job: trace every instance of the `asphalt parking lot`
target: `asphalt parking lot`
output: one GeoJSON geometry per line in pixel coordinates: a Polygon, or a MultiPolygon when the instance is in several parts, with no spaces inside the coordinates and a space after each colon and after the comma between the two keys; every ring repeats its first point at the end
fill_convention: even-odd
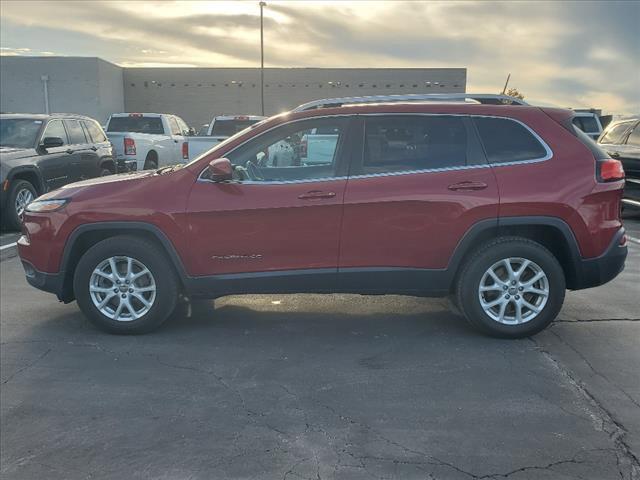
{"type": "MultiPolygon", "coordinates": [[[[125,337],[102,334],[85,322],[75,304],[65,305],[27,286],[19,262],[9,248],[2,251],[0,296],[1,378],[1,476],[7,479],[232,479],[465,479],[492,478],[535,479],[640,479],[640,345],[640,240],[631,240],[626,271],[612,283],[597,289],[569,293],[558,322],[531,340],[499,341],[476,334],[440,300],[393,296],[372,297],[348,295],[237,296],[196,304],[191,318],[174,317],[158,332],[143,336],[125,337]]],[[[634,239],[640,239],[640,220],[627,220],[627,229],[634,239]]]]}

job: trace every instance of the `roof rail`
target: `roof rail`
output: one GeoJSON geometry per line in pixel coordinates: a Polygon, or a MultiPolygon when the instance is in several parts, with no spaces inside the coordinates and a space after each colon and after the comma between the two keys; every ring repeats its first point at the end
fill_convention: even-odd
{"type": "Polygon", "coordinates": [[[339,107],[345,105],[373,103],[399,103],[412,102],[439,101],[443,102],[458,101],[465,101],[469,100],[482,104],[490,104],[529,105],[521,99],[505,95],[495,94],[488,94],[446,93],[444,94],[407,94],[363,96],[335,98],[316,100],[300,105],[294,109],[293,112],[298,112],[321,108],[339,107]]]}

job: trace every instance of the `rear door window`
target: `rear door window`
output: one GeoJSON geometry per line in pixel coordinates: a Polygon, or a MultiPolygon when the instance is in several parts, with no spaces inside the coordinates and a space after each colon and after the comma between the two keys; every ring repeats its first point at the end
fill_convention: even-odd
{"type": "Polygon", "coordinates": [[[627,144],[633,146],[640,147],[640,124],[638,124],[634,129],[629,136],[627,140],[627,144]]]}
{"type": "Polygon", "coordinates": [[[161,118],[157,117],[129,116],[127,117],[112,117],[109,122],[108,128],[107,132],[127,132],[153,134],[164,134],[164,130],[161,118]]]}
{"type": "Polygon", "coordinates": [[[83,144],[88,143],[83,130],[78,120],[65,120],[64,123],[67,130],[69,136],[69,140],[70,144],[83,144]]]}
{"type": "Polygon", "coordinates": [[[473,117],[485,150],[489,163],[496,164],[530,160],[538,160],[547,157],[547,150],[528,128],[517,122],[506,118],[480,117],[473,117]]]}
{"type": "Polygon", "coordinates": [[[361,173],[365,175],[459,167],[467,165],[469,155],[470,133],[463,116],[394,116],[390,116],[367,118],[365,122],[365,135],[364,154],[361,173]]]}
{"type": "Polygon", "coordinates": [[[107,141],[107,139],[101,127],[95,122],[90,121],[86,121],[82,123],[84,123],[85,127],[91,138],[94,143],[101,143],[107,141]]]}

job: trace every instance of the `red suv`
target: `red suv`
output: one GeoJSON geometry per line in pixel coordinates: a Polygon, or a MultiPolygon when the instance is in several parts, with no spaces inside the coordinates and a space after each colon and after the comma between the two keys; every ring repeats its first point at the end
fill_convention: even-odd
{"type": "Polygon", "coordinates": [[[517,105],[492,105],[463,102],[423,102],[352,104],[340,102],[317,103],[265,120],[230,138],[188,164],[73,183],[39,198],[26,209],[19,251],[29,283],[67,302],[76,299],[82,311],[96,326],[115,333],[141,333],[157,327],[173,312],[179,297],[214,298],[230,294],[306,292],[450,296],[470,323],[488,334],[504,337],[524,337],[542,330],[558,315],[567,289],[585,289],[611,281],[623,268],[628,249],[619,213],[625,175],[619,162],[610,158],[572,124],[572,111],[517,105]]]}

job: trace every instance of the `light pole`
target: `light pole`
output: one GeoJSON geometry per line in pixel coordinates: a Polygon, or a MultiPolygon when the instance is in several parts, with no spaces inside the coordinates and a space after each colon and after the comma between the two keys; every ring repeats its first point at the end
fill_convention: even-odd
{"type": "Polygon", "coordinates": [[[260,8],[260,43],[261,65],[260,69],[261,85],[261,113],[263,117],[265,114],[264,91],[264,39],[263,16],[263,10],[266,5],[266,2],[260,0],[259,4],[260,8]]]}

